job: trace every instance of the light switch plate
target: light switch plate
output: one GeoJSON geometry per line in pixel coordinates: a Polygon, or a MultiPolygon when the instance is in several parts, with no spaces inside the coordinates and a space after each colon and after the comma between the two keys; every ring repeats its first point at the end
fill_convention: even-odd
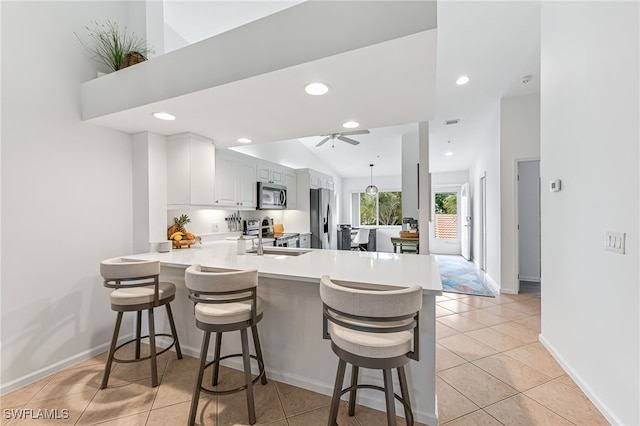
{"type": "Polygon", "coordinates": [[[551,192],[557,192],[561,190],[561,180],[559,179],[554,180],[550,181],[550,186],[549,188],[551,192]]]}
{"type": "Polygon", "coordinates": [[[606,231],[605,236],[605,250],[621,254],[625,254],[625,233],[621,233],[609,231],[606,231]]]}

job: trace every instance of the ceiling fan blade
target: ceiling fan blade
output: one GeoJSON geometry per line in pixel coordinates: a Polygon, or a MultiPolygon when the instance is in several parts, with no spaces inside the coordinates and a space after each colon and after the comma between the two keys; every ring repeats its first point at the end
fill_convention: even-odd
{"type": "Polygon", "coordinates": [[[360,142],[357,141],[343,136],[338,136],[337,138],[342,141],[346,142],[353,145],[358,145],[360,142]]]}
{"type": "Polygon", "coordinates": [[[317,144],[316,143],[316,147],[322,146],[325,143],[330,139],[330,137],[326,137],[322,140],[317,144]]]}
{"type": "Polygon", "coordinates": [[[355,135],[364,134],[368,134],[371,132],[368,130],[356,130],[358,131],[341,132],[341,135],[355,135]]]}

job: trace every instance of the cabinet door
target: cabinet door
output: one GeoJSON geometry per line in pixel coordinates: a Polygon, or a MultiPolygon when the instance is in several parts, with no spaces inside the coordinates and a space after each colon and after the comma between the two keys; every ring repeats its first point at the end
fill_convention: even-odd
{"type": "Polygon", "coordinates": [[[231,159],[220,156],[219,157],[216,163],[215,184],[215,201],[213,204],[216,206],[236,206],[236,162],[231,159]]]}
{"type": "Polygon", "coordinates": [[[214,198],[215,164],[215,146],[209,141],[191,138],[190,145],[190,162],[191,166],[190,181],[190,187],[191,197],[190,204],[195,205],[213,205],[214,198]]]}
{"type": "Polygon", "coordinates": [[[189,205],[191,200],[190,193],[190,151],[189,142],[186,138],[183,140],[172,140],[167,142],[167,204],[184,205],[189,205]]]}
{"type": "Polygon", "coordinates": [[[287,209],[297,209],[297,179],[295,173],[287,172],[283,172],[284,180],[284,184],[287,189],[287,209]]]}
{"type": "Polygon", "coordinates": [[[237,177],[237,199],[238,205],[244,208],[248,207],[255,208],[257,205],[256,190],[257,192],[255,179],[256,173],[256,168],[254,164],[244,163],[241,162],[236,169],[237,177]]]}
{"type": "Polygon", "coordinates": [[[282,169],[272,167],[270,171],[270,177],[271,183],[281,184],[282,185],[284,181],[283,178],[283,173],[282,169]]]}

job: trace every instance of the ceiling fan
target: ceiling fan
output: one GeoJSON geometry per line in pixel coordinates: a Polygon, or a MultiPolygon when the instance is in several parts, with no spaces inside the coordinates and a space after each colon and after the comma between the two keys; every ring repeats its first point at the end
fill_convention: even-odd
{"type": "Polygon", "coordinates": [[[360,142],[350,138],[349,138],[344,135],[351,135],[368,134],[371,132],[368,130],[359,130],[357,131],[341,132],[324,135],[326,137],[315,146],[317,147],[321,146],[331,139],[332,143],[332,148],[335,140],[336,139],[346,142],[353,145],[358,145],[360,142]]]}

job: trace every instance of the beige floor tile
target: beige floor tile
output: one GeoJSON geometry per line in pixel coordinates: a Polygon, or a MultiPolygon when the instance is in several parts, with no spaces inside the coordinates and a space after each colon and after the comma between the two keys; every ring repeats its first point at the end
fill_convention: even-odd
{"type": "Polygon", "coordinates": [[[158,388],[153,388],[148,384],[148,380],[144,380],[140,382],[134,382],[118,387],[111,387],[101,390],[97,393],[80,418],[77,425],[87,425],[97,423],[148,411],[150,410],[158,388]]]}
{"type": "Polygon", "coordinates": [[[501,317],[509,321],[513,321],[527,317],[529,314],[511,308],[506,304],[500,304],[489,307],[483,309],[484,311],[501,317]]]}
{"type": "Polygon", "coordinates": [[[166,426],[185,425],[188,423],[191,401],[188,401],[155,409],[151,410],[148,417],[147,424],[151,426],[166,426]]]}
{"type": "Polygon", "coordinates": [[[328,407],[331,402],[331,397],[310,391],[294,386],[278,382],[276,382],[276,387],[287,418],[293,416],[323,407],[328,407]]]}
{"type": "Polygon", "coordinates": [[[28,402],[39,392],[43,389],[46,385],[55,375],[55,374],[43,378],[14,391],[6,394],[0,397],[0,406],[5,407],[14,407],[26,404],[28,402]]]}
{"type": "Polygon", "coordinates": [[[557,380],[554,380],[529,390],[525,392],[525,395],[572,422],[579,425],[609,425],[609,423],[583,393],[557,380]]]}
{"type": "Polygon", "coordinates": [[[452,315],[438,318],[437,321],[449,327],[454,329],[459,332],[466,332],[485,327],[486,326],[459,314],[454,314],[456,315],[452,315]]]}
{"type": "Polygon", "coordinates": [[[438,411],[438,415],[440,423],[445,423],[449,421],[460,417],[472,412],[476,411],[479,407],[447,383],[438,377],[436,377],[436,388],[438,411]]]}
{"type": "Polygon", "coordinates": [[[96,365],[100,365],[104,367],[106,363],[108,355],[108,350],[102,353],[87,359],[78,363],[68,368],[82,368],[91,366],[96,365]]]}
{"type": "Polygon", "coordinates": [[[197,369],[190,371],[177,371],[175,370],[171,373],[163,375],[153,404],[152,409],[158,409],[164,407],[191,400],[197,375],[197,369]]]}
{"type": "Polygon", "coordinates": [[[503,424],[501,423],[483,410],[478,410],[473,412],[446,423],[446,426],[499,426],[503,424]]]}
{"type": "Polygon", "coordinates": [[[525,345],[526,343],[507,334],[503,333],[491,328],[484,328],[464,333],[466,335],[487,345],[501,352],[525,345]]]}
{"type": "MultiPolygon", "coordinates": [[[[285,415],[276,390],[275,383],[270,382],[265,385],[258,383],[253,386],[254,396],[254,402],[257,422],[260,424],[266,424],[277,420],[284,419],[285,415]]],[[[246,392],[242,391],[237,393],[218,397],[218,420],[217,425],[227,426],[226,425],[248,424],[248,414],[246,398],[246,392]]]]}
{"type": "Polygon", "coordinates": [[[557,381],[573,388],[577,391],[582,392],[582,391],[578,385],[574,382],[572,378],[565,374],[556,379],[557,381]]]}
{"type": "Polygon", "coordinates": [[[454,300],[461,299],[469,297],[469,295],[461,293],[447,292],[443,292],[443,295],[450,299],[454,300]]]}
{"type": "Polygon", "coordinates": [[[164,371],[164,374],[172,374],[182,372],[190,372],[197,371],[199,367],[199,358],[192,357],[183,354],[183,358],[178,360],[173,352],[168,361],[167,365],[164,371]]]}
{"type": "Polygon", "coordinates": [[[508,304],[507,307],[526,313],[530,315],[539,315],[541,311],[541,306],[539,298],[533,298],[522,301],[518,301],[508,304]]]}
{"type": "Polygon", "coordinates": [[[454,314],[456,313],[448,309],[442,307],[438,305],[436,305],[436,318],[454,314]]]}
{"type": "Polygon", "coordinates": [[[538,342],[539,338],[539,332],[531,329],[521,324],[513,322],[506,323],[500,324],[490,327],[493,329],[516,338],[526,343],[538,342]]]}
{"type": "Polygon", "coordinates": [[[472,363],[512,387],[521,392],[534,387],[551,380],[549,376],[504,354],[500,353],[495,355],[475,361],[472,363]]]}
{"type": "Polygon", "coordinates": [[[458,331],[446,325],[439,321],[436,321],[436,339],[444,338],[453,335],[460,333],[458,331]]]}
{"type": "MultiPolygon", "coordinates": [[[[355,416],[360,425],[375,426],[387,426],[386,413],[387,412],[378,410],[366,406],[356,405],[355,416]]],[[[406,426],[405,418],[398,415],[396,418],[397,426],[406,426]]],[[[421,422],[414,421],[414,426],[424,426],[421,422]]],[[[397,414],[401,413],[399,410],[397,414]]],[[[403,411],[402,415],[404,415],[403,411]]]]}
{"type": "Polygon", "coordinates": [[[438,340],[438,343],[460,356],[468,361],[471,361],[489,356],[498,352],[496,350],[470,337],[463,334],[459,334],[438,340]]]}
{"type": "Polygon", "coordinates": [[[527,397],[521,394],[515,396],[499,402],[488,407],[485,407],[485,411],[502,423],[506,425],[549,426],[549,425],[558,426],[570,426],[572,423],[527,397]]]}
{"type": "Polygon", "coordinates": [[[497,379],[475,365],[468,363],[437,373],[437,375],[478,406],[483,407],[514,395],[518,393],[517,391],[503,382],[497,379]]]}
{"type": "Polygon", "coordinates": [[[450,293],[443,293],[442,295],[436,296],[436,303],[446,301],[452,299],[447,295],[450,293]]]}
{"type": "MultiPolygon", "coordinates": [[[[326,426],[328,422],[330,407],[326,406],[309,411],[308,412],[287,418],[289,426],[326,426]]],[[[346,404],[342,403],[341,402],[337,422],[341,426],[360,426],[360,424],[355,417],[348,416],[348,409],[346,404]]]]}
{"type": "MultiPolygon", "coordinates": [[[[104,371],[104,365],[94,364],[86,367],[81,367],[64,370],[54,375],[48,383],[32,399],[32,401],[46,400],[60,396],[86,392],[91,391],[96,392],[100,387],[104,371]]],[[[115,378],[109,382],[109,386],[117,386],[124,383],[118,379],[115,378]]]]}
{"type": "Polygon", "coordinates": [[[288,426],[289,424],[286,419],[280,419],[282,420],[277,420],[277,421],[266,424],[265,426],[288,426]]]}
{"type": "Polygon", "coordinates": [[[460,301],[470,305],[476,308],[485,308],[490,307],[497,306],[495,302],[494,303],[494,298],[478,296],[468,296],[470,297],[461,298],[457,299],[460,301]]]}
{"type": "MultiPolygon", "coordinates": [[[[150,386],[151,384],[151,360],[147,360],[143,361],[130,363],[117,363],[110,374],[109,385],[111,385],[111,380],[114,379],[130,382],[136,382],[146,380],[150,386]]],[[[157,366],[158,378],[160,379],[164,372],[170,357],[176,357],[173,352],[169,351],[157,357],[157,366]]],[[[147,355],[140,354],[142,357],[147,355]]]]}
{"type": "Polygon", "coordinates": [[[462,316],[477,322],[485,326],[492,326],[509,321],[504,318],[500,316],[490,313],[483,309],[480,310],[470,311],[461,313],[462,316]]]}
{"type": "Polygon", "coordinates": [[[505,352],[505,354],[525,364],[538,370],[551,377],[558,377],[566,374],[562,368],[541,344],[536,342],[517,348],[505,352]]]}
{"type": "Polygon", "coordinates": [[[30,402],[22,407],[23,412],[28,417],[21,419],[15,419],[9,424],[14,425],[52,424],[69,425],[75,424],[87,406],[95,395],[96,391],[90,391],[78,394],[66,395],[44,400],[30,402]]]}
{"type": "Polygon", "coordinates": [[[475,310],[476,308],[470,305],[459,300],[451,300],[447,301],[438,303],[438,306],[449,310],[456,313],[466,312],[471,310],[475,310]]]}
{"type": "Polygon", "coordinates": [[[120,418],[113,420],[101,423],[99,423],[99,426],[144,426],[147,424],[152,425],[151,423],[147,423],[147,419],[150,413],[147,412],[142,412],[142,413],[120,418]]]}
{"type": "Polygon", "coordinates": [[[494,301],[499,304],[505,304],[514,302],[523,301],[537,297],[539,301],[540,297],[534,294],[525,293],[521,294],[512,294],[500,293],[495,295],[494,301]]]}
{"type": "Polygon", "coordinates": [[[3,411],[0,417],[0,425],[4,426],[12,423],[13,419],[18,417],[21,415],[19,410],[23,407],[24,403],[16,406],[7,406],[0,404],[0,409],[1,407],[3,411]],[[4,410],[9,410],[8,412],[4,410]]]}
{"type": "MultiPolygon", "coordinates": [[[[217,401],[217,397],[207,394],[201,394],[198,405],[197,410],[195,424],[201,426],[217,426],[217,407],[218,409],[217,401]]],[[[190,409],[190,404],[184,404],[189,406],[186,409],[187,413],[190,409]]],[[[154,426],[150,423],[147,423],[148,426],[154,426]]]]}
{"type": "Polygon", "coordinates": [[[533,315],[528,317],[521,319],[515,321],[516,323],[521,324],[539,333],[541,332],[541,316],[539,315],[533,315]]]}
{"type": "Polygon", "coordinates": [[[436,344],[436,371],[440,371],[460,365],[466,362],[466,360],[439,344],[436,344]]]}

